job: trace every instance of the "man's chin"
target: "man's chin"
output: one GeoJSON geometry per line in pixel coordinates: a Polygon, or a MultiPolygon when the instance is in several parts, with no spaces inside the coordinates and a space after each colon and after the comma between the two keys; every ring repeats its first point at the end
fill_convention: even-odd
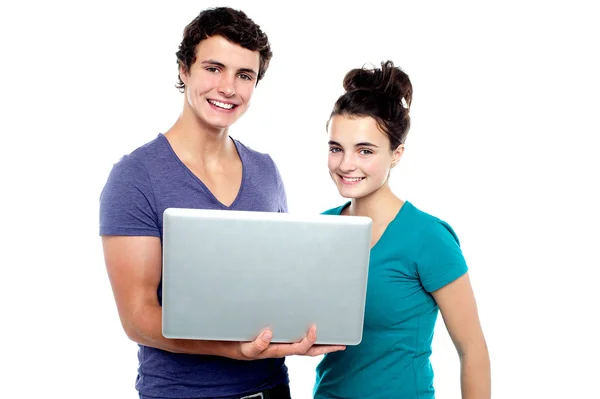
{"type": "Polygon", "coordinates": [[[237,120],[237,118],[228,120],[223,120],[220,118],[218,119],[212,118],[208,119],[204,119],[204,125],[210,129],[210,130],[214,130],[217,131],[227,129],[233,125],[237,120]]]}

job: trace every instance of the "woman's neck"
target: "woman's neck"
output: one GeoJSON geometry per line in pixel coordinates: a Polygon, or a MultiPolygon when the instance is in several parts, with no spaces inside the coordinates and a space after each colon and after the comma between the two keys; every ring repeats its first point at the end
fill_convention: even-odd
{"type": "Polygon", "coordinates": [[[345,214],[352,216],[365,216],[373,219],[373,224],[388,223],[395,217],[404,203],[404,201],[399,198],[394,194],[386,182],[386,184],[374,192],[364,197],[352,199],[350,206],[346,210],[345,214]]]}

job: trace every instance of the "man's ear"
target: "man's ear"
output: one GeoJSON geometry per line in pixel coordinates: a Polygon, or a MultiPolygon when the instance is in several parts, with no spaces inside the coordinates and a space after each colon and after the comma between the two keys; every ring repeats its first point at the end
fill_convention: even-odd
{"type": "Polygon", "coordinates": [[[187,86],[188,76],[189,76],[188,73],[189,72],[187,67],[181,63],[179,63],[179,77],[184,84],[186,86],[187,86]]]}

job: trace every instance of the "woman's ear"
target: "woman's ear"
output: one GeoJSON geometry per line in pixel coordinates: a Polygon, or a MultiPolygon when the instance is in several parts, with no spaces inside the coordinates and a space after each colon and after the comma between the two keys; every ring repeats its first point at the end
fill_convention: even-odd
{"type": "Polygon", "coordinates": [[[392,161],[391,167],[393,168],[394,167],[399,163],[404,151],[404,144],[400,144],[393,152],[392,161]]]}

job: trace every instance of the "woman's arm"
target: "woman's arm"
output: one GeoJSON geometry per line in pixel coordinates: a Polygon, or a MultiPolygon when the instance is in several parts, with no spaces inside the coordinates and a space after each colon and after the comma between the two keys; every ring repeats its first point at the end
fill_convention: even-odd
{"type": "Polygon", "coordinates": [[[458,352],[461,364],[461,387],[463,399],[491,399],[491,373],[488,349],[480,323],[476,302],[468,274],[468,272],[455,281],[431,293],[439,307],[450,336],[458,352]]]}

